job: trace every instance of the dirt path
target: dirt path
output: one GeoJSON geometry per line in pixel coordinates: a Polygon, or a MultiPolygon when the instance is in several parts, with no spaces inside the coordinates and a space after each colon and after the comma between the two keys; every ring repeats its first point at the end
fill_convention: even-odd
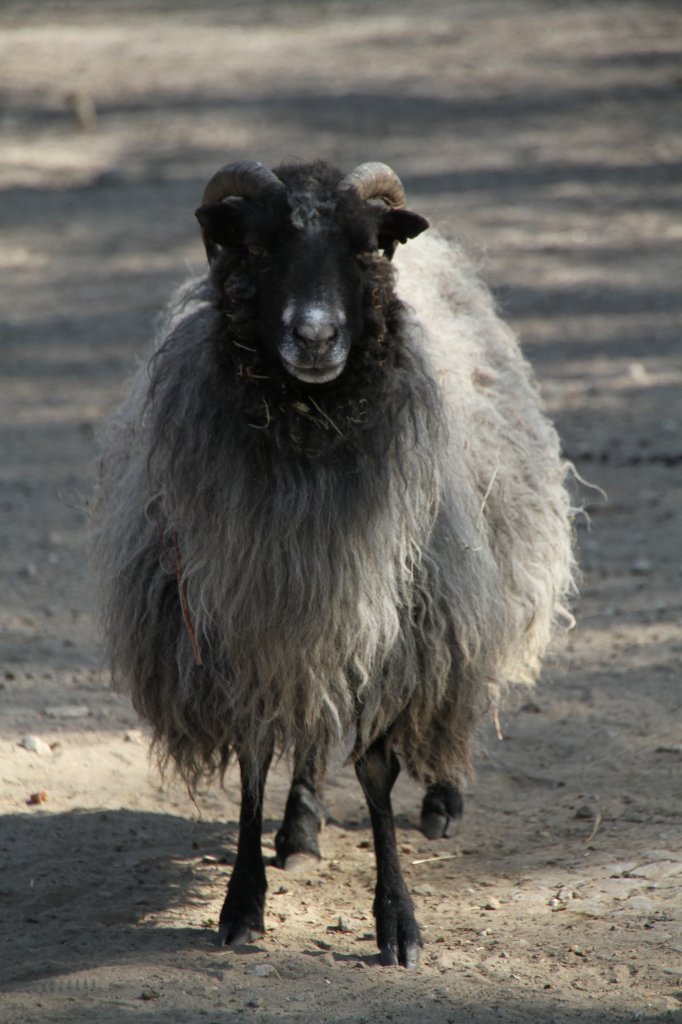
{"type": "MultiPolygon", "coordinates": [[[[674,2],[442,2],[352,3],[229,3],[75,2],[9,3],[0,10],[1,443],[0,546],[0,1019],[15,1022],[309,1022],[313,1024],[657,1021],[679,1019],[682,998],[682,387],[680,259],[682,15],[674,2]],[[503,742],[490,729],[459,836],[430,845],[416,829],[418,794],[407,782],[397,785],[401,852],[426,941],[422,967],[411,973],[377,967],[371,920],[373,862],[367,817],[351,773],[340,769],[328,791],[323,864],[307,878],[269,870],[268,934],[250,955],[237,955],[210,944],[236,841],[235,777],[191,803],[179,786],[162,787],[147,759],[146,739],[127,704],[109,691],[90,615],[85,514],[98,422],[111,409],[171,287],[203,262],[192,213],[208,175],[227,159],[314,155],[351,167],[369,157],[388,161],[402,174],[414,207],[465,239],[522,337],[577,470],[609,492],[607,505],[589,495],[592,528],[580,525],[584,580],[570,652],[532,695],[502,717],[503,742]],[[27,734],[48,744],[41,754],[18,745],[27,734]]],[[[283,765],[270,784],[266,839],[271,845],[288,783],[283,765]]]]}

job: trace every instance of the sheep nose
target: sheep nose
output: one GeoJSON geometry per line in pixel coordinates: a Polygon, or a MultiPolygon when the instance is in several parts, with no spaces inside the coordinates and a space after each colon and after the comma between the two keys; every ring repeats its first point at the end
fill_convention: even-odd
{"type": "Polygon", "coordinates": [[[297,339],[309,350],[313,350],[318,354],[324,354],[331,349],[339,333],[337,325],[331,320],[315,318],[302,318],[295,323],[294,330],[297,339]]]}

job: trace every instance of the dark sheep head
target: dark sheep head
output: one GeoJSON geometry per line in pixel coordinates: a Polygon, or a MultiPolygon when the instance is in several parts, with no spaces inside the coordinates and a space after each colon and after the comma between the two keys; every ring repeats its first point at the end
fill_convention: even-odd
{"type": "Polygon", "coordinates": [[[305,384],[325,384],[341,376],[353,346],[363,335],[368,268],[375,259],[390,259],[397,243],[416,237],[429,226],[423,217],[404,208],[404,189],[394,172],[384,164],[365,163],[346,176],[326,163],[281,166],[274,172],[253,161],[224,166],[210,181],[204,193],[203,203],[196,212],[214,279],[219,286],[224,273],[223,253],[231,252],[247,262],[255,299],[257,342],[270,359],[278,360],[288,375],[305,384]]]}

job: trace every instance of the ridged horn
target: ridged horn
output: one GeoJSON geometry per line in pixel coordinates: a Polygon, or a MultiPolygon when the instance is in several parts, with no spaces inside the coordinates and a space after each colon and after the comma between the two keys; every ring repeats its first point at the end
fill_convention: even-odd
{"type": "Polygon", "coordinates": [[[404,187],[395,172],[386,164],[379,162],[367,162],[360,165],[344,177],[338,186],[340,190],[354,190],[362,201],[377,198],[384,200],[389,206],[397,208],[404,208],[406,200],[404,187]]]}
{"type": "Polygon", "coordinates": [[[285,191],[285,186],[273,172],[257,161],[241,161],[226,165],[214,174],[206,186],[202,199],[202,205],[214,204],[229,196],[248,198],[257,198],[266,194],[285,191]]]}

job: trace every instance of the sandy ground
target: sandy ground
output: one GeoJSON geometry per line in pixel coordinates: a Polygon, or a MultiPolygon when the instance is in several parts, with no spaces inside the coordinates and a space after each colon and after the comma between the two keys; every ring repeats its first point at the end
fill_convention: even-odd
{"type": "MultiPolygon", "coordinates": [[[[371,1022],[602,1022],[680,1020],[682,996],[682,525],[681,172],[682,18],[678,4],[658,2],[545,2],[295,3],[5,2],[0,11],[1,440],[0,605],[0,1019],[15,1022],[302,1022],[336,1024],[371,1022]],[[585,577],[569,651],[501,720],[503,741],[489,728],[457,838],[429,844],[416,829],[419,795],[407,781],[397,784],[400,847],[427,944],[416,972],[378,968],[372,931],[373,860],[367,816],[351,771],[339,768],[328,788],[323,863],[306,878],[269,868],[267,934],[248,955],[217,948],[211,942],[236,844],[236,780],[199,794],[195,806],[178,784],[162,785],[148,758],[145,732],[125,702],[110,691],[90,612],[86,514],[99,421],[110,411],[168,293],[203,257],[192,213],[208,176],[227,159],[325,156],[348,168],[369,157],[388,161],[405,179],[412,205],[465,241],[523,339],[571,460],[609,495],[586,494],[592,525],[578,524],[585,577]],[[19,745],[26,735],[44,741],[37,753],[19,745]]],[[[286,765],[279,766],[268,790],[266,841],[270,853],[287,786],[286,765]]]]}

